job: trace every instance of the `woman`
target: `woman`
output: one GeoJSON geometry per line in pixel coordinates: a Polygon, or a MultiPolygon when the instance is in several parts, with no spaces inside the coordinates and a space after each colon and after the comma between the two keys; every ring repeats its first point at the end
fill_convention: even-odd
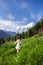
{"type": "Polygon", "coordinates": [[[16,48],[17,54],[20,49],[20,44],[23,42],[20,42],[19,36],[17,40],[15,43],[16,44],[17,44],[15,48],[16,48]]]}

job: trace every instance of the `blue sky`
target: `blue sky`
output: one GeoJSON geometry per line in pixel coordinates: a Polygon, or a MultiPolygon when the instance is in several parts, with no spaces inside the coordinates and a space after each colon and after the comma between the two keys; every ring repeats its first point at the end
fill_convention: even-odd
{"type": "Polygon", "coordinates": [[[32,27],[36,22],[40,20],[41,17],[42,19],[43,15],[43,0],[0,0],[0,29],[4,30],[17,32],[19,29],[21,33],[25,28],[25,31],[27,27],[32,27]]]}

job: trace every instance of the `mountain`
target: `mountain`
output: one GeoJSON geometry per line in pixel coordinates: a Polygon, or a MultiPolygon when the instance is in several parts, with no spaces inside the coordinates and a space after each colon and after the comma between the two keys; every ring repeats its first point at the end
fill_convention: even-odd
{"type": "Polygon", "coordinates": [[[0,30],[0,38],[3,38],[1,37],[5,38],[10,36],[11,35],[6,32],[2,30],[0,30]]]}
{"type": "Polygon", "coordinates": [[[16,32],[6,31],[10,36],[14,37],[17,33],[16,32]]]}
{"type": "Polygon", "coordinates": [[[12,37],[16,35],[17,33],[16,32],[6,31],[0,30],[0,38],[4,37],[2,38],[11,37],[12,37]]]}

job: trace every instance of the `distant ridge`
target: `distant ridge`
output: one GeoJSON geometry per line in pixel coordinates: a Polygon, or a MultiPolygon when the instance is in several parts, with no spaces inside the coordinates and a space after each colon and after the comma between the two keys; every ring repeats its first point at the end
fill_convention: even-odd
{"type": "Polygon", "coordinates": [[[18,33],[15,32],[7,31],[8,34],[11,34],[9,35],[13,37],[18,33]]]}
{"type": "Polygon", "coordinates": [[[16,35],[16,32],[6,31],[0,30],[0,38],[12,37],[16,35]]]}

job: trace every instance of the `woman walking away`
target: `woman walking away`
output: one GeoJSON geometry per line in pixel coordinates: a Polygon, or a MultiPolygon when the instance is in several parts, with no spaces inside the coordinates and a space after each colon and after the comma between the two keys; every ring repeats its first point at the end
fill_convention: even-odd
{"type": "Polygon", "coordinates": [[[21,43],[19,36],[17,40],[15,43],[16,44],[17,44],[15,48],[16,48],[16,53],[17,51],[17,54],[20,49],[20,45],[22,42],[21,43]]]}

